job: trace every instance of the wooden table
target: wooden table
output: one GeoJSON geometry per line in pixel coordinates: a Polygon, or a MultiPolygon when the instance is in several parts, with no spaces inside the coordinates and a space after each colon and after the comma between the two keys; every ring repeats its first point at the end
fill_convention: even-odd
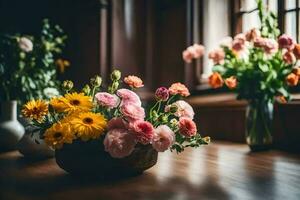
{"type": "Polygon", "coordinates": [[[39,199],[46,200],[50,199],[61,200],[67,199],[72,200],[82,199],[87,200],[91,199],[100,200],[132,200],[136,199],[147,200],[156,200],[165,199],[169,200],[210,199],[236,199],[240,200],[249,199],[279,199],[283,200],[300,199],[300,157],[298,156],[276,151],[271,151],[259,153],[249,153],[246,145],[217,142],[206,147],[202,147],[196,150],[190,149],[179,155],[168,152],[159,155],[159,160],[157,165],[140,176],[120,180],[108,181],[102,181],[84,178],[73,177],[67,174],[57,166],[54,159],[40,161],[26,160],[17,152],[9,152],[0,154],[0,200],[20,199],[24,200],[33,199],[39,199]]]}

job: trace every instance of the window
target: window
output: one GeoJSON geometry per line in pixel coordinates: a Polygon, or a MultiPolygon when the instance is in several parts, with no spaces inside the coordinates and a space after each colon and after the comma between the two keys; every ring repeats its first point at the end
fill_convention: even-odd
{"type": "Polygon", "coordinates": [[[299,26],[300,26],[299,22],[300,6],[300,0],[286,0],[284,1],[280,1],[279,13],[280,19],[279,19],[281,23],[280,24],[279,22],[281,31],[286,33],[292,36],[298,42],[300,42],[300,30],[299,26]]]}

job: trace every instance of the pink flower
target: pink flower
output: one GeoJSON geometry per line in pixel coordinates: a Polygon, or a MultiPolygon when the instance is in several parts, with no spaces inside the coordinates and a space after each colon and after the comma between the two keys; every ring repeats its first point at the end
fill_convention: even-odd
{"type": "Polygon", "coordinates": [[[259,38],[254,39],[254,46],[260,48],[264,48],[262,49],[266,52],[264,53],[270,54],[274,53],[278,51],[278,44],[276,40],[267,38],[257,37],[259,38]]]}
{"type": "Polygon", "coordinates": [[[166,101],[168,100],[169,96],[169,90],[165,87],[161,87],[157,89],[155,93],[155,96],[157,100],[166,101]]]}
{"type": "Polygon", "coordinates": [[[112,118],[108,123],[107,126],[108,130],[117,129],[127,129],[128,127],[128,126],[127,122],[120,117],[116,117],[112,118]]]}
{"type": "Polygon", "coordinates": [[[154,134],[152,141],[152,145],[155,150],[159,152],[163,152],[165,151],[173,145],[175,141],[175,135],[173,131],[166,125],[160,125],[155,129],[154,134]]]}
{"type": "Polygon", "coordinates": [[[141,106],[141,101],[138,95],[132,91],[127,89],[119,89],[118,91],[117,89],[117,94],[121,99],[121,105],[126,104],[135,104],[133,105],[141,106]]]}
{"type": "Polygon", "coordinates": [[[117,107],[117,106],[119,102],[119,100],[117,96],[115,95],[110,94],[106,92],[100,92],[96,94],[95,97],[99,105],[109,108],[113,108],[117,107]]]}
{"type": "Polygon", "coordinates": [[[192,59],[196,59],[201,57],[202,55],[203,57],[204,51],[204,46],[197,44],[195,44],[189,47],[184,51],[183,50],[182,56],[184,61],[188,63],[191,63],[192,59]]]}
{"type": "Polygon", "coordinates": [[[174,104],[177,108],[177,110],[174,115],[178,117],[186,117],[192,119],[194,118],[194,111],[192,107],[187,102],[183,100],[179,100],[172,104],[173,106],[174,104]]]}
{"type": "Polygon", "coordinates": [[[180,134],[184,135],[186,137],[190,137],[195,136],[197,132],[197,128],[195,123],[192,119],[184,117],[183,117],[179,119],[179,130],[180,134]]]}
{"type": "Polygon", "coordinates": [[[133,151],[136,144],[136,142],[134,136],[131,134],[125,129],[112,129],[114,130],[110,130],[106,135],[103,143],[105,148],[105,151],[109,153],[113,158],[122,158],[130,155],[133,151]]]}
{"type": "Polygon", "coordinates": [[[137,120],[130,124],[130,129],[131,129],[133,134],[136,138],[138,142],[145,145],[150,143],[152,140],[154,133],[154,129],[153,125],[149,122],[141,120],[137,120]]]}
{"type": "Polygon", "coordinates": [[[222,48],[219,48],[209,53],[208,57],[213,60],[214,64],[222,64],[224,62],[225,54],[225,53],[222,48]]]}
{"type": "Polygon", "coordinates": [[[193,56],[192,52],[188,51],[189,50],[184,50],[182,53],[182,57],[185,62],[187,63],[191,63],[193,58],[193,56]]]}
{"type": "Polygon", "coordinates": [[[139,88],[144,86],[143,83],[143,82],[140,78],[136,76],[131,75],[129,76],[128,76],[124,78],[124,82],[128,85],[133,88],[139,88]]]}
{"type": "Polygon", "coordinates": [[[121,113],[129,120],[141,120],[145,118],[145,112],[143,108],[134,104],[125,104],[120,107],[120,109],[121,113]]]}
{"type": "Polygon", "coordinates": [[[232,48],[233,50],[239,52],[237,51],[241,51],[244,50],[246,41],[246,38],[244,34],[242,33],[238,34],[234,37],[234,39],[232,43],[232,48]]]}
{"type": "Polygon", "coordinates": [[[295,41],[291,38],[293,37],[286,35],[288,34],[284,34],[282,35],[278,38],[279,49],[280,48],[285,48],[289,50],[293,50],[295,43],[295,41]]]}
{"type": "Polygon", "coordinates": [[[293,53],[293,52],[288,51],[283,54],[283,58],[284,62],[286,62],[288,64],[294,64],[292,63],[296,62],[296,58],[294,54],[293,53]]]}
{"type": "Polygon", "coordinates": [[[245,36],[247,41],[253,41],[257,38],[261,36],[261,32],[256,28],[252,28],[254,29],[249,30],[246,34],[245,36]]]}
{"type": "Polygon", "coordinates": [[[184,97],[186,97],[190,95],[190,93],[187,87],[183,84],[178,82],[179,83],[176,83],[172,84],[170,88],[169,87],[169,92],[171,95],[175,95],[178,94],[184,97]]]}

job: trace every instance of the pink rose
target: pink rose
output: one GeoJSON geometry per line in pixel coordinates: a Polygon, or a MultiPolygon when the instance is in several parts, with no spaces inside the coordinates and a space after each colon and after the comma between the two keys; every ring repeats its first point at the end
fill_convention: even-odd
{"type": "Polygon", "coordinates": [[[119,100],[117,96],[115,95],[110,94],[106,92],[100,92],[96,94],[95,97],[99,105],[103,106],[104,107],[110,108],[114,108],[118,106],[119,100]]]}
{"type": "Polygon", "coordinates": [[[128,85],[133,88],[139,88],[144,86],[143,83],[143,82],[140,78],[136,76],[131,75],[129,76],[128,76],[124,78],[124,82],[128,85]]]}
{"type": "Polygon", "coordinates": [[[122,158],[130,155],[133,151],[136,144],[136,142],[134,136],[131,134],[125,129],[112,129],[114,130],[110,130],[106,135],[103,143],[105,148],[105,151],[109,153],[113,158],[122,158]]]}
{"type": "Polygon", "coordinates": [[[254,41],[256,38],[261,37],[261,32],[256,28],[252,28],[254,29],[249,30],[246,34],[245,36],[247,41],[254,41]]]}
{"type": "Polygon", "coordinates": [[[294,64],[292,63],[296,62],[296,58],[294,54],[293,53],[293,52],[288,51],[283,54],[283,59],[285,63],[290,64],[294,64]]]}
{"type": "Polygon", "coordinates": [[[167,101],[169,97],[169,90],[165,87],[161,87],[157,89],[155,93],[155,96],[157,100],[162,101],[167,101]]]}
{"type": "Polygon", "coordinates": [[[186,137],[190,137],[195,136],[197,132],[197,128],[195,123],[192,119],[184,117],[183,117],[179,119],[179,133],[185,136],[186,137]]]}
{"type": "Polygon", "coordinates": [[[131,129],[133,134],[136,138],[138,142],[145,145],[150,143],[153,137],[154,133],[154,129],[153,125],[149,122],[141,120],[137,120],[130,124],[130,129],[131,129]]]}
{"type": "Polygon", "coordinates": [[[131,121],[134,120],[141,120],[145,118],[145,112],[143,108],[134,104],[125,104],[121,106],[120,109],[121,112],[125,117],[126,118],[131,121]]]}
{"type": "Polygon", "coordinates": [[[214,50],[209,53],[208,57],[213,60],[214,64],[222,64],[224,62],[225,54],[225,53],[222,48],[217,48],[219,49],[214,50]]]}
{"type": "Polygon", "coordinates": [[[166,125],[159,125],[155,130],[155,132],[152,141],[152,145],[155,150],[159,152],[163,152],[165,151],[173,145],[175,141],[175,135],[173,131],[166,125]]]}
{"type": "Polygon", "coordinates": [[[140,105],[142,104],[140,99],[138,95],[134,92],[130,90],[126,89],[119,89],[118,91],[117,89],[117,94],[121,99],[121,105],[126,104],[133,104],[138,106],[142,106],[140,105]]]}
{"type": "Polygon", "coordinates": [[[187,63],[191,63],[193,58],[193,54],[189,51],[188,50],[184,50],[182,53],[182,57],[185,62],[187,63]]]}
{"type": "Polygon", "coordinates": [[[177,111],[175,112],[175,116],[180,117],[186,117],[192,119],[194,118],[194,111],[192,107],[187,102],[183,100],[179,100],[172,104],[173,105],[177,107],[177,111]]]}
{"type": "Polygon", "coordinates": [[[278,44],[276,40],[267,38],[266,38],[259,37],[254,40],[254,46],[260,48],[264,48],[262,49],[266,52],[264,53],[270,54],[274,53],[278,51],[278,44]]]}
{"type": "Polygon", "coordinates": [[[107,126],[108,130],[117,129],[127,129],[128,127],[128,125],[126,121],[120,117],[115,117],[113,118],[108,122],[107,126]]]}
{"type": "Polygon", "coordinates": [[[184,61],[188,63],[191,63],[192,59],[196,59],[201,57],[202,55],[203,57],[204,51],[204,46],[197,44],[193,44],[195,45],[189,46],[184,52],[183,50],[182,56],[184,61]]]}
{"type": "Polygon", "coordinates": [[[293,50],[295,43],[295,42],[292,37],[287,35],[288,34],[285,34],[281,35],[278,39],[279,48],[285,48],[289,50],[293,50]]]}
{"type": "Polygon", "coordinates": [[[244,50],[246,41],[246,38],[244,34],[242,33],[238,34],[234,37],[234,39],[232,43],[232,49],[235,51],[240,51],[244,50]]]}

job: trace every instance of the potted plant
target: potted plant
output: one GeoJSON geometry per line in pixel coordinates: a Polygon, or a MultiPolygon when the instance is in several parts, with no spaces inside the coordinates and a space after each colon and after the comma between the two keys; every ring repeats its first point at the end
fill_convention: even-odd
{"type": "Polygon", "coordinates": [[[24,116],[31,120],[32,124],[39,129],[42,137],[47,144],[55,149],[55,156],[57,164],[71,174],[110,176],[117,174],[139,173],[153,166],[157,161],[157,153],[170,149],[180,153],[187,147],[198,147],[209,142],[209,137],[202,138],[197,131],[196,125],[193,120],[194,112],[191,106],[181,98],[190,95],[188,90],[182,83],[175,83],[169,88],[162,87],[157,89],[155,94],[156,100],[154,105],[146,112],[142,105],[141,101],[135,90],[143,86],[142,80],[135,76],[128,76],[124,78],[124,82],[129,88],[119,88],[121,75],[120,71],[114,70],[111,75],[111,83],[106,91],[101,88],[102,79],[98,76],[91,79],[90,85],[86,85],[79,93],[74,91],[72,81],[63,82],[64,96],[53,98],[49,101],[41,100],[33,100],[24,105],[22,112],[24,116]]]}
{"type": "Polygon", "coordinates": [[[232,39],[227,40],[221,44],[219,48],[209,53],[209,58],[214,62],[213,73],[209,78],[210,85],[214,88],[225,86],[238,94],[238,99],[245,99],[249,102],[246,115],[246,140],[252,151],[268,149],[272,143],[271,125],[273,114],[273,104],[276,98],[284,103],[290,99],[289,87],[296,86],[298,82],[300,71],[296,64],[298,59],[300,59],[300,45],[296,43],[291,37],[285,34],[281,35],[277,27],[277,18],[273,13],[265,9],[261,0],[257,2],[261,25],[260,29],[254,28],[245,33],[238,34],[232,39]]]}
{"type": "MultiPolygon", "coordinates": [[[[56,78],[57,65],[55,61],[56,57],[60,54],[66,38],[59,26],[51,26],[48,20],[46,18],[43,22],[41,33],[38,37],[28,35],[14,34],[15,35],[6,34],[0,35],[0,77],[1,81],[0,94],[1,113],[0,132],[0,142],[2,147],[15,148],[17,143],[22,137],[24,133],[24,129],[17,120],[17,103],[21,103],[36,98],[48,98],[59,93],[56,88],[59,83],[56,78]]],[[[22,148],[22,153],[26,154],[26,148],[32,146],[27,144],[30,138],[26,133],[26,137],[23,138],[22,145],[17,148],[22,148]]],[[[22,120],[23,124],[26,125],[26,121],[22,120]]],[[[29,131],[29,136],[33,132],[29,131]]]]}

